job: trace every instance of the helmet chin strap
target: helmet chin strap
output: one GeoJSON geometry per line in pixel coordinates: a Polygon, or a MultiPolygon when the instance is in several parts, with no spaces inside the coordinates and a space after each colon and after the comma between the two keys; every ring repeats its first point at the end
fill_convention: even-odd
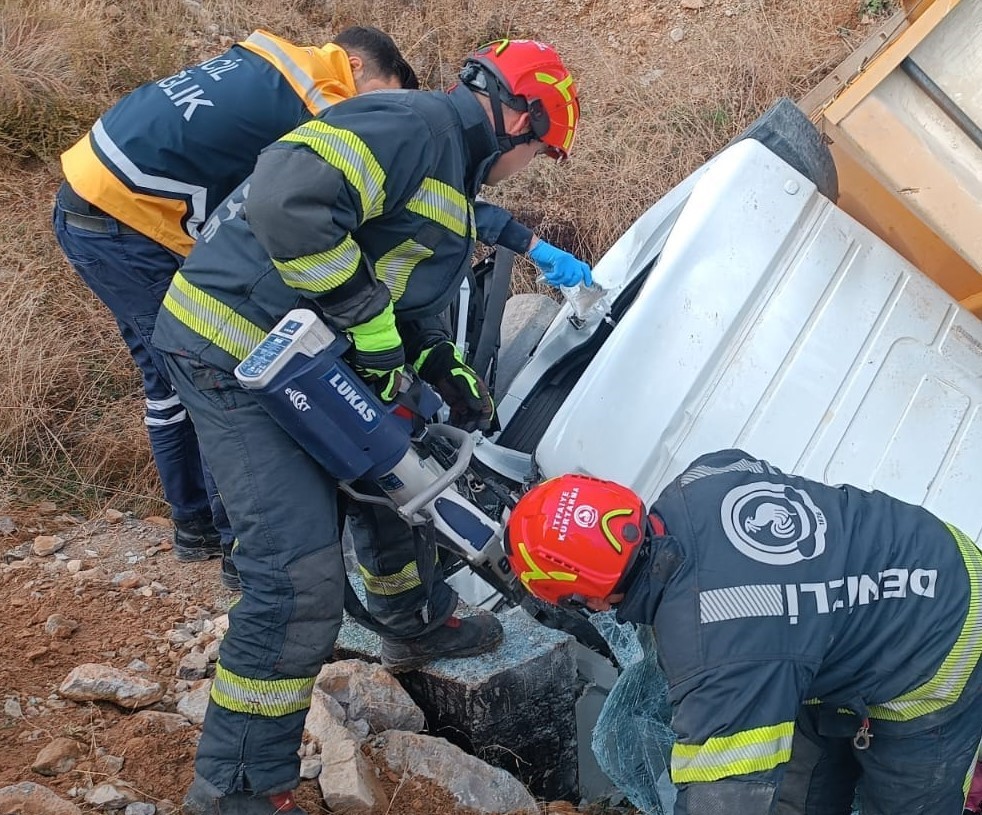
{"type": "Polygon", "coordinates": [[[513,136],[508,134],[504,124],[501,96],[497,80],[492,76],[486,76],[485,88],[490,101],[497,142],[502,153],[506,153],[518,146],[530,143],[535,139],[534,134],[530,131],[513,136]]]}

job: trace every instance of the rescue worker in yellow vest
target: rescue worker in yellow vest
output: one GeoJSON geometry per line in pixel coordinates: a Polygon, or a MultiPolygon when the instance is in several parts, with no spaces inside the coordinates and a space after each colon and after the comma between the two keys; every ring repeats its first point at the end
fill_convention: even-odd
{"type": "Polygon", "coordinates": [[[671,754],[671,777],[678,790],[673,815],[849,815],[857,788],[862,815],[962,815],[982,734],[982,551],[969,537],[921,507],[847,485],[833,486],[788,474],[739,450],[724,450],[698,457],[647,509],[635,492],[613,482],[571,473],[539,484],[522,497],[507,521],[506,550],[512,567],[531,594],[553,604],[600,610],[616,607],[619,621],[653,626],[659,664],[666,675],[676,741],[671,754]]]}
{"type": "MultiPolygon", "coordinates": [[[[263,150],[252,176],[222,206],[223,220],[199,241],[165,297],[153,339],[196,426],[239,539],[235,556],[243,593],[230,615],[195,761],[196,777],[183,806],[187,814],[302,815],[291,792],[298,782],[300,741],[316,675],[331,652],[341,623],[346,574],[337,531],[337,477],[320,466],[236,379],[234,369],[290,310],[302,304],[353,340],[347,361],[387,401],[394,397],[408,363],[436,389],[451,409],[451,421],[470,430],[490,430],[495,410],[486,386],[461,358],[441,318],[470,268],[476,237],[527,253],[550,276],[569,274],[569,283],[589,282],[589,266],[541,241],[500,209],[483,222],[474,202],[482,185],[498,183],[526,168],[537,155],[562,161],[569,155],[580,113],[574,80],[554,49],[536,41],[505,39],[478,50],[465,61],[458,84],[448,92],[381,92],[363,95],[335,106],[263,150]]],[[[381,661],[393,671],[411,670],[435,658],[481,654],[500,643],[503,628],[493,614],[456,616],[457,597],[437,570],[417,562],[415,549],[384,530],[364,547],[355,540],[370,612],[385,625],[381,661]]]]}
{"type": "Polygon", "coordinates": [[[195,561],[223,555],[222,581],[228,588],[238,588],[238,578],[228,554],[232,541],[231,530],[207,468],[202,466],[196,432],[150,339],[160,305],[172,278],[216,207],[252,170],[261,148],[339,101],[371,90],[419,87],[414,72],[389,36],[373,27],[351,27],[322,47],[300,47],[261,29],[222,54],[163,79],[143,85],[119,101],[96,122],[91,131],[61,157],[65,180],[58,193],[53,214],[54,231],[63,251],[82,279],[110,310],[142,376],[146,402],[145,420],[156,464],[175,527],[174,552],[179,561],[195,561]]]}

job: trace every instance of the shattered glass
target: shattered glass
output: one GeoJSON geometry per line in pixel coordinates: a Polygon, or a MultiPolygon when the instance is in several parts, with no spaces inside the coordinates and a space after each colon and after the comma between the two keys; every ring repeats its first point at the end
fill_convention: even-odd
{"type": "Polygon", "coordinates": [[[677,791],[670,781],[669,771],[671,751],[674,739],[666,678],[659,668],[652,629],[646,626],[635,627],[616,623],[613,613],[592,615],[592,621],[609,642],[622,667],[622,672],[609,694],[594,728],[591,747],[601,769],[634,806],[650,815],[671,815],[677,791]]]}

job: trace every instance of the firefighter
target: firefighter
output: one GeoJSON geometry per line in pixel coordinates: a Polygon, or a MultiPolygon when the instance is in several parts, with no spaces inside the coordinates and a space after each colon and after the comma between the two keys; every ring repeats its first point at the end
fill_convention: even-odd
{"type": "Polygon", "coordinates": [[[65,179],[56,198],[52,223],[60,246],[81,278],[110,310],[142,376],[146,402],[145,421],[157,467],[175,526],[174,551],[178,561],[197,561],[221,555],[220,537],[224,537],[222,583],[236,589],[239,582],[227,553],[233,539],[219,499],[201,462],[195,431],[150,340],[159,307],[172,278],[216,206],[250,173],[261,148],[338,101],[363,92],[385,88],[417,88],[416,76],[389,36],[375,28],[353,27],[340,32],[334,42],[321,47],[299,47],[260,29],[221,55],[134,90],[105,113],[87,134],[61,157],[65,179]]]}
{"type": "MultiPolygon", "coordinates": [[[[500,209],[475,214],[475,198],[483,184],[495,184],[522,170],[538,155],[562,161],[570,154],[579,115],[577,88],[555,50],[539,42],[507,39],[482,48],[466,59],[458,84],[448,92],[381,92],[356,97],[329,109],[262,151],[253,174],[219,208],[165,296],[153,337],[194,424],[239,539],[234,556],[242,581],[242,598],[231,610],[196,758],[196,777],[185,801],[185,813],[300,813],[291,793],[298,782],[298,749],[315,678],[332,649],[342,618],[344,566],[337,530],[337,484],[233,377],[234,368],[287,312],[301,302],[353,341],[349,362],[383,399],[392,399],[408,362],[439,390],[457,426],[488,431],[494,424],[494,406],[485,384],[455,349],[441,317],[470,267],[476,237],[527,252],[555,280],[590,282],[587,264],[542,242],[500,209]]],[[[406,525],[374,508],[368,534],[355,537],[370,612],[389,629],[382,642],[382,663],[394,671],[411,670],[436,657],[466,656],[495,648],[503,633],[493,614],[455,617],[457,598],[436,570],[419,567],[406,525]]]]}
{"type": "Polygon", "coordinates": [[[982,607],[982,553],[969,537],[919,507],[846,485],[833,487],[788,474],[737,449],[698,457],[646,510],[639,496],[621,485],[581,475],[567,475],[539,484],[521,498],[507,522],[506,547],[512,567],[531,594],[552,604],[606,610],[616,606],[619,621],[653,626],[660,665],[667,676],[676,742],[671,755],[671,777],[679,790],[674,815],[716,812],[848,815],[858,785],[863,815],[961,815],[982,732],[982,607]]]}

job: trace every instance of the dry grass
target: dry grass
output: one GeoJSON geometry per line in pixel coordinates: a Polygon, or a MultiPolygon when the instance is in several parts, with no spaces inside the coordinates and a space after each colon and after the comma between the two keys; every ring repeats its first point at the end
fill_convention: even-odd
{"type": "Polygon", "coordinates": [[[803,3],[786,0],[707,0],[706,12],[684,12],[675,0],[569,0],[560,6],[540,0],[393,0],[277,1],[265,0],[0,0],[0,195],[6,217],[0,224],[0,310],[0,508],[15,495],[46,495],[89,511],[105,504],[155,511],[163,509],[143,428],[140,383],[108,312],[85,289],[59,253],[48,227],[50,200],[58,181],[57,156],[89,127],[98,114],[130,88],[224,49],[259,26],[301,42],[318,44],[349,23],[375,24],[391,32],[430,88],[452,83],[460,56],[477,43],[501,36],[535,36],[555,43],[579,80],[585,113],[571,164],[563,169],[542,163],[492,193],[544,236],[595,261],[639,214],[782,95],[799,96],[845,55],[847,39],[858,40],[855,0],[803,3]],[[667,35],[676,26],[685,29],[682,41],[674,44],[667,35]]]}

